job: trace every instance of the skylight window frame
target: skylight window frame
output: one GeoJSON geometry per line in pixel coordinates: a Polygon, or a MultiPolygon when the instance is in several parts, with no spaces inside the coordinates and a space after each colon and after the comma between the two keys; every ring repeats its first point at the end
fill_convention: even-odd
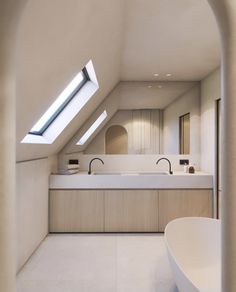
{"type": "MultiPolygon", "coordinates": [[[[24,138],[21,141],[22,144],[52,144],[72,121],[83,109],[89,101],[99,89],[99,84],[96,75],[92,60],[89,60],[85,67],[88,74],[89,80],[81,88],[75,95],[67,105],[48,127],[42,135],[35,135],[28,132],[24,138]]],[[[37,123],[31,129],[31,130],[35,127],[37,123]]],[[[71,84],[70,83],[65,89],[71,84]]]]}
{"type": "Polygon", "coordinates": [[[90,139],[93,135],[100,127],[106,119],[107,119],[108,115],[106,110],[104,110],[90,126],[83,134],[79,140],[76,144],[76,145],[81,146],[85,145],[90,139]]]}
{"type": "Polygon", "coordinates": [[[78,84],[76,88],[72,91],[66,99],[58,108],[52,115],[44,124],[39,131],[29,131],[29,135],[43,136],[43,135],[45,132],[50,126],[54,121],[67,106],[81,89],[89,80],[90,82],[90,78],[88,73],[86,67],[84,67],[81,72],[83,77],[82,81],[78,84]]]}

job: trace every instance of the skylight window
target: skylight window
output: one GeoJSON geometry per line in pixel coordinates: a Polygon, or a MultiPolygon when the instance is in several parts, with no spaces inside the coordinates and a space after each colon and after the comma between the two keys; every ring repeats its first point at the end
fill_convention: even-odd
{"type": "Polygon", "coordinates": [[[38,135],[42,135],[45,131],[55,119],[67,105],[73,98],[85,83],[89,80],[86,68],[85,68],[80,72],[78,73],[70,83],[63,91],[55,101],[33,127],[30,131],[29,133],[31,134],[38,135]]]}
{"type": "Polygon", "coordinates": [[[90,99],[99,88],[95,72],[93,66],[91,59],[80,73],[79,72],[46,111],[21,142],[22,143],[45,144],[51,144],[72,120],[80,111],[90,99]]]}
{"type": "Polygon", "coordinates": [[[106,110],[105,110],[90,127],[84,134],[77,143],[76,145],[84,145],[86,142],[90,137],[102,123],[107,117],[107,113],[106,110]]]}

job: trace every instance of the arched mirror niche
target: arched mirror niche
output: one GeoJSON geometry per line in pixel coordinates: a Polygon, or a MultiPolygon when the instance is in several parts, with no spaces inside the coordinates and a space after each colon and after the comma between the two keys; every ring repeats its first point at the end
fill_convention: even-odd
{"type": "Polygon", "coordinates": [[[107,130],[105,136],[105,153],[108,154],[128,154],[128,134],[126,130],[123,126],[117,125],[111,125],[107,130]]]}

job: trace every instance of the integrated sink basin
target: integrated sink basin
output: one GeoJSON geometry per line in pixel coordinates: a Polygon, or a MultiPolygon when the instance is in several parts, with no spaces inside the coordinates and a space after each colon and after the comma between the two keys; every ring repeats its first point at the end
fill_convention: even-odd
{"type": "Polygon", "coordinates": [[[95,175],[122,175],[122,173],[116,172],[93,172],[90,174],[95,175]]]}
{"type": "Polygon", "coordinates": [[[138,174],[140,175],[169,175],[169,173],[167,172],[161,171],[159,172],[142,172],[138,174]]]}
{"type": "Polygon", "coordinates": [[[158,172],[93,172],[92,175],[114,175],[129,176],[133,176],[146,175],[144,176],[148,175],[150,176],[153,175],[169,175],[169,173],[167,172],[162,171],[158,172]]]}

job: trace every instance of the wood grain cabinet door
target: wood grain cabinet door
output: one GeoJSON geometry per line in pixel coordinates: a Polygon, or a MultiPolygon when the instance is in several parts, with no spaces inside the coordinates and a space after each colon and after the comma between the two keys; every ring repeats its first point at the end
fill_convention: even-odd
{"type": "Polygon", "coordinates": [[[188,190],[183,189],[179,190],[159,190],[159,231],[164,231],[165,227],[167,223],[174,219],[182,217],[190,217],[194,216],[201,217],[212,217],[212,190],[200,190],[202,189],[188,190]]]}
{"type": "Polygon", "coordinates": [[[154,190],[105,190],[105,231],[108,232],[158,232],[158,192],[154,190]]]}
{"type": "Polygon", "coordinates": [[[104,232],[104,192],[101,190],[50,190],[50,216],[49,225],[50,232],[104,232]]]}

